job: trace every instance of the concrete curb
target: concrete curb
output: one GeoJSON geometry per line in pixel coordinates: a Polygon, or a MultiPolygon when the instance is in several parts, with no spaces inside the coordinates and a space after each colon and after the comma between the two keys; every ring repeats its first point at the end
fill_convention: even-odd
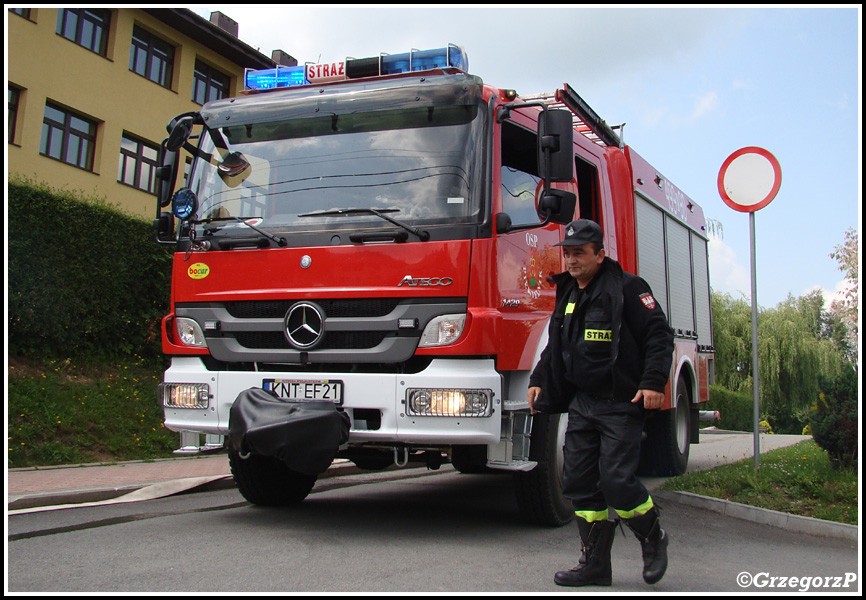
{"type": "Polygon", "coordinates": [[[686,492],[653,492],[653,496],[683,504],[720,513],[732,517],[760,524],[764,524],[800,533],[845,539],[855,541],[859,540],[859,526],[794,515],[777,511],[755,507],[726,500],[703,496],[686,492]]]}

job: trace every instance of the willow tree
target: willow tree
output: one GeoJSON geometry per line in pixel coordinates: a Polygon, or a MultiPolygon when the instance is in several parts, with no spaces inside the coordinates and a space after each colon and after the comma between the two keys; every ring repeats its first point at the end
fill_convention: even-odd
{"type": "MultiPolygon", "coordinates": [[[[823,309],[823,295],[817,290],[802,298],[790,297],[772,309],[759,310],[758,349],[759,354],[761,414],[770,418],[776,432],[799,432],[805,422],[809,408],[818,396],[818,384],[820,376],[833,377],[840,373],[845,364],[845,357],[827,336],[828,315],[823,309]]],[[[744,299],[734,299],[729,295],[714,292],[712,296],[714,344],[716,351],[716,382],[732,391],[745,392],[752,389],[751,305],[744,299]]]]}
{"type": "Polygon", "coordinates": [[[809,409],[819,395],[819,379],[823,377],[834,378],[840,374],[845,365],[845,357],[824,334],[826,318],[823,311],[817,316],[814,311],[816,300],[823,306],[823,294],[816,290],[804,298],[789,298],[778,305],[775,309],[764,311],[759,320],[759,349],[762,410],[769,416],[790,426],[796,423],[804,423],[809,409]]]}
{"type": "Polygon", "coordinates": [[[736,392],[751,390],[752,351],[751,340],[751,306],[744,298],[736,299],[729,294],[714,291],[711,296],[713,331],[713,341],[715,349],[715,380],[717,384],[736,392]]]}

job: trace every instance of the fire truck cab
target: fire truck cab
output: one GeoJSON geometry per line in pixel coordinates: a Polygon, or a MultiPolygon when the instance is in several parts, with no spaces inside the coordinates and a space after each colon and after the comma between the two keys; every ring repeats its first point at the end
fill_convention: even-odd
{"type": "Polygon", "coordinates": [[[332,458],[344,458],[367,470],[421,461],[434,469],[449,461],[461,472],[511,471],[520,510],[533,522],[561,525],[574,518],[570,503],[560,493],[565,415],[531,415],[526,399],[528,377],[544,347],[556,290],[550,277],[565,270],[560,248],[565,223],[586,217],[602,224],[607,254],[648,281],[676,333],[676,349],[664,409],[647,421],[643,470],[667,476],[685,471],[690,443],[697,443],[698,404],[707,400],[713,360],[705,222],[700,208],[636,153],[566,84],[554,94],[521,97],[469,74],[466,51],[454,45],[441,49],[247,73],[245,95],[216,101],[172,120],[162,148],[156,226],[158,241],[175,245],[170,312],[163,321],[163,349],[172,359],[158,392],[168,428],[181,432],[186,452],[225,446],[241,493],[254,504],[284,504],[302,501],[332,458]],[[182,187],[174,191],[185,157],[189,164],[182,187]]]}

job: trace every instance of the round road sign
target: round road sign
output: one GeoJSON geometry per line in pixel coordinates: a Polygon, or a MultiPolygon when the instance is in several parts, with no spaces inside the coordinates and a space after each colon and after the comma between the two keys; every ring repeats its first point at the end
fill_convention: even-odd
{"type": "Polygon", "coordinates": [[[781,168],[777,159],[767,150],[757,147],[745,147],[731,154],[722,165],[718,178],[718,190],[724,202],[733,209],[742,212],[754,212],[768,205],[775,197],[781,185],[781,168]]]}

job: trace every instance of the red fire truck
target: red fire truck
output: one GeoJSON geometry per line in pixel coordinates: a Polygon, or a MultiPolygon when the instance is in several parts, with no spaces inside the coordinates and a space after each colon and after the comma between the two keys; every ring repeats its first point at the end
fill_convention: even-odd
{"type": "Polygon", "coordinates": [[[528,377],[545,345],[555,292],[550,276],[565,270],[559,247],[565,224],[580,216],[602,224],[607,254],[648,281],[676,333],[675,355],[663,409],[647,420],[643,472],[667,476],[685,471],[691,443],[697,443],[698,404],[707,400],[713,362],[706,232],[702,209],[635,152],[567,84],[552,94],[520,97],[514,90],[491,87],[469,73],[464,48],[451,45],[443,49],[245,73],[247,90],[239,97],[214,101],[172,120],[162,149],[156,225],[158,241],[175,245],[170,312],[162,323],[163,348],[172,361],[158,389],[167,427],[181,433],[185,452],[226,445],[238,489],[252,503],[278,505],[302,501],[334,458],[348,459],[364,470],[420,462],[434,469],[449,461],[461,472],[511,471],[520,510],[533,522],[561,525],[573,519],[571,504],[562,497],[560,480],[565,417],[531,415],[526,400],[528,377]],[[187,165],[182,189],[174,190],[184,161],[187,165]]]}

